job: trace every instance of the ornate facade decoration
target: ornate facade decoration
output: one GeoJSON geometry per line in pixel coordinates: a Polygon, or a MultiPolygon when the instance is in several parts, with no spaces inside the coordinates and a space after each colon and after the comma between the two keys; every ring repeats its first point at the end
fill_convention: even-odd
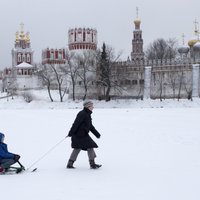
{"type": "Polygon", "coordinates": [[[25,24],[21,23],[21,30],[16,32],[15,44],[13,49],[12,50],[12,67],[14,67],[22,63],[23,62],[27,63],[31,65],[33,64],[33,53],[34,53],[32,49],[31,50],[30,36],[30,32],[24,33],[24,25],[25,24]]]}
{"type": "Polygon", "coordinates": [[[73,50],[94,50],[94,52],[97,48],[97,31],[96,29],[86,28],[77,28],[73,29],[70,29],[68,32],[68,46],[70,51],[73,50]]]}

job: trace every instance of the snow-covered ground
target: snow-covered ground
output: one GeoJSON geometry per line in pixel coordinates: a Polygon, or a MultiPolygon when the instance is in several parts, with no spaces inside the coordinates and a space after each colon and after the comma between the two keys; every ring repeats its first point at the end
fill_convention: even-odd
{"type": "MultiPolygon", "coordinates": [[[[199,191],[200,185],[200,136],[199,132],[200,106],[200,99],[195,99],[194,101],[182,100],[179,102],[176,100],[169,100],[161,102],[157,101],[121,101],[105,103],[103,102],[95,102],[95,108],[92,115],[93,123],[102,136],[99,140],[93,137],[100,147],[96,150],[97,156],[96,162],[104,165],[98,170],[90,170],[86,152],[81,152],[75,165],[76,169],[69,170],[65,168],[68,159],[71,152],[70,139],[68,138],[63,141],[41,160],[32,167],[38,167],[38,171],[34,173],[26,173],[15,175],[0,176],[0,181],[1,199],[32,200],[63,200],[67,199],[72,200],[123,200],[189,200],[200,200],[200,195],[199,191]]],[[[53,103],[38,99],[30,103],[25,103],[20,97],[13,100],[0,99],[0,132],[4,132],[10,151],[21,154],[21,161],[27,168],[40,158],[53,147],[65,138],[77,113],[81,108],[82,102],[75,103],[68,101],[64,103],[55,102],[53,103]]]]}
{"type": "MultiPolygon", "coordinates": [[[[74,108],[78,109],[82,108],[82,100],[76,100],[75,102],[67,99],[67,95],[66,97],[65,95],[64,102],[60,103],[58,92],[52,90],[52,94],[54,101],[55,102],[51,102],[49,98],[46,90],[38,90],[29,92],[33,98],[33,99],[34,100],[29,103],[25,102],[24,98],[23,97],[24,94],[22,92],[21,96],[14,96],[14,99],[11,97],[6,98],[6,93],[0,93],[0,110],[3,109],[65,109],[69,108],[70,109],[74,109],[74,108]]],[[[141,100],[113,100],[108,102],[95,100],[95,107],[98,108],[179,108],[188,107],[200,108],[200,98],[193,98],[193,100],[181,99],[179,101],[176,99],[168,99],[160,101],[159,99],[153,100],[149,99],[141,100]]]]}

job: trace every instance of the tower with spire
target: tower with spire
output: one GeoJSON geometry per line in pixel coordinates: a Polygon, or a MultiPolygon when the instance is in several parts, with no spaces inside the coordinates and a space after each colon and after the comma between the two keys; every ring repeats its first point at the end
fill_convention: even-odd
{"type": "Polygon", "coordinates": [[[131,56],[131,60],[134,61],[140,61],[144,60],[143,43],[142,34],[142,30],[140,28],[141,21],[139,20],[138,15],[138,6],[136,9],[136,20],[134,20],[135,28],[133,32],[132,49],[131,56]]]}
{"type": "Polygon", "coordinates": [[[31,89],[40,87],[40,82],[38,81],[38,77],[34,75],[34,71],[35,67],[33,65],[33,51],[31,48],[29,32],[25,33],[24,32],[24,24],[22,23],[19,25],[21,26],[21,30],[16,32],[15,37],[15,42],[14,47],[12,50],[12,66],[13,67],[4,69],[3,90],[7,91],[11,93],[17,89],[22,90],[31,89]]]}
{"type": "Polygon", "coordinates": [[[15,40],[15,44],[13,49],[12,50],[12,67],[14,67],[24,62],[29,64],[32,65],[33,63],[33,52],[31,48],[30,37],[29,33],[28,31],[25,35],[24,30],[24,24],[22,23],[20,24],[21,28],[20,32],[17,31],[16,33],[15,40]]]}

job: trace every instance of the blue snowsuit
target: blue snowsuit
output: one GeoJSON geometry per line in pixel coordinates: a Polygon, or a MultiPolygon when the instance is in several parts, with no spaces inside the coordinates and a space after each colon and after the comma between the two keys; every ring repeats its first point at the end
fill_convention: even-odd
{"type": "Polygon", "coordinates": [[[4,168],[8,168],[17,161],[14,160],[14,158],[15,154],[9,152],[7,148],[7,144],[3,143],[2,140],[4,138],[4,134],[2,133],[0,133],[0,166],[4,168]]]}

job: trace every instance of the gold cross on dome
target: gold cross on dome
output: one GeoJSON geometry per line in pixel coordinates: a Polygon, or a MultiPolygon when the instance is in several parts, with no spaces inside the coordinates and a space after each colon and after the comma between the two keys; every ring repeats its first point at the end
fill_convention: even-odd
{"type": "Polygon", "coordinates": [[[24,27],[24,23],[22,23],[20,24],[21,28],[21,32],[23,32],[24,27]]]}
{"type": "Polygon", "coordinates": [[[197,20],[195,19],[194,23],[195,27],[195,28],[194,32],[197,37],[198,40],[199,38],[199,33],[200,35],[199,28],[199,24],[197,20]]]}
{"type": "Polygon", "coordinates": [[[182,37],[182,41],[184,46],[185,40],[184,42],[185,38],[185,34],[183,32],[182,37]]]}
{"type": "Polygon", "coordinates": [[[136,7],[136,18],[138,18],[138,15],[139,11],[138,7],[136,7]]]}

